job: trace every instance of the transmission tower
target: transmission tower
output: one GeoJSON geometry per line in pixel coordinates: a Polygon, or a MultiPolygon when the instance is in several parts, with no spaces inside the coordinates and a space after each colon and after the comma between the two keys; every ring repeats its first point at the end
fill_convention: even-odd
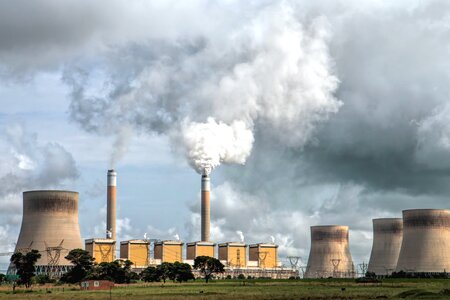
{"type": "Polygon", "coordinates": [[[333,266],[333,277],[335,278],[337,277],[338,269],[339,265],[341,260],[339,259],[331,259],[331,262],[333,266]]]}
{"type": "Polygon", "coordinates": [[[364,262],[358,265],[360,270],[361,270],[362,276],[362,277],[366,276],[366,275],[368,268],[368,264],[364,262]]]}

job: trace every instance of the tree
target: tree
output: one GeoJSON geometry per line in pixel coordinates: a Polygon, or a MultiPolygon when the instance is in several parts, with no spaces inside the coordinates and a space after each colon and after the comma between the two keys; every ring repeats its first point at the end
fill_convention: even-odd
{"type": "Polygon", "coordinates": [[[156,268],[158,277],[163,280],[164,284],[166,281],[166,280],[173,276],[173,271],[172,273],[173,267],[172,269],[172,264],[167,262],[163,262],[163,263],[157,266],[156,268]]]}
{"type": "Polygon", "coordinates": [[[20,253],[22,252],[17,252],[12,255],[10,261],[15,266],[17,275],[19,276],[19,280],[17,282],[19,285],[24,284],[27,288],[31,287],[32,283],[32,279],[35,275],[35,265],[37,261],[41,256],[38,250],[33,249],[25,254],[20,253]]]}
{"type": "Polygon", "coordinates": [[[95,269],[92,276],[93,279],[97,279],[108,280],[112,281],[116,283],[130,283],[135,277],[135,273],[131,271],[132,262],[128,260],[124,261],[117,260],[113,262],[103,262],[98,265],[95,269]]]}
{"type": "Polygon", "coordinates": [[[193,268],[197,270],[199,270],[206,282],[207,283],[214,273],[223,273],[224,271],[224,265],[217,259],[212,257],[206,256],[199,256],[195,258],[193,268]]]}
{"type": "Polygon", "coordinates": [[[191,266],[190,265],[185,263],[175,262],[172,266],[172,278],[171,279],[180,283],[182,282],[186,282],[189,280],[194,279],[194,275],[193,275],[191,266]]]}
{"type": "Polygon", "coordinates": [[[149,266],[141,272],[141,279],[146,282],[157,282],[161,280],[161,279],[158,275],[157,268],[155,267],[149,266]]]}
{"type": "Polygon", "coordinates": [[[81,283],[81,281],[86,279],[91,273],[93,269],[94,263],[94,258],[88,253],[90,252],[80,249],[72,249],[69,253],[65,258],[68,260],[74,265],[72,269],[66,273],[61,277],[61,282],[72,283],[81,283]]]}
{"type": "Polygon", "coordinates": [[[6,275],[0,273],[0,284],[1,284],[6,281],[6,275]]]}

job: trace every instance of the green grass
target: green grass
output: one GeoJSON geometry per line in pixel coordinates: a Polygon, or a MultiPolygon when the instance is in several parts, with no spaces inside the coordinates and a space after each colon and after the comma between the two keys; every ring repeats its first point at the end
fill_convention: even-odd
{"type": "MultiPolygon", "coordinates": [[[[450,280],[430,279],[391,279],[385,280],[380,284],[358,284],[353,280],[323,279],[319,280],[247,280],[243,281],[233,280],[214,281],[207,284],[199,281],[180,284],[169,283],[165,284],[159,283],[116,286],[111,290],[111,299],[181,299],[185,300],[194,299],[450,299],[450,280]]],[[[110,299],[110,291],[80,291],[77,286],[62,286],[48,287],[34,286],[32,293],[20,289],[17,294],[12,294],[11,287],[4,286],[0,287],[0,299],[110,299]]]]}

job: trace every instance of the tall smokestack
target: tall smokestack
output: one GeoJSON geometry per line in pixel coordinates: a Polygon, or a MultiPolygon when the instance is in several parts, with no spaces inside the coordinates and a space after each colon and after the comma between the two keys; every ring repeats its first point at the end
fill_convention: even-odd
{"type": "Polygon", "coordinates": [[[210,241],[210,179],[207,173],[208,172],[204,172],[202,176],[201,191],[201,241],[210,241]]]}
{"type": "Polygon", "coordinates": [[[107,177],[107,222],[106,233],[107,231],[106,237],[110,239],[116,240],[116,193],[117,177],[117,173],[113,170],[108,170],[107,177]]]}

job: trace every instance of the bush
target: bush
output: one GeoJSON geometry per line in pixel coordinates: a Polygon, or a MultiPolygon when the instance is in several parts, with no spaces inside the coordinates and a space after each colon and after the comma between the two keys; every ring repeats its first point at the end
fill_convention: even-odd
{"type": "Polygon", "coordinates": [[[56,280],[52,280],[47,274],[38,274],[40,275],[36,275],[33,279],[36,284],[45,285],[43,284],[50,283],[54,283],[55,281],[56,280]]]}
{"type": "Polygon", "coordinates": [[[239,274],[237,278],[240,280],[244,280],[245,279],[245,275],[243,274],[239,274]]]}

